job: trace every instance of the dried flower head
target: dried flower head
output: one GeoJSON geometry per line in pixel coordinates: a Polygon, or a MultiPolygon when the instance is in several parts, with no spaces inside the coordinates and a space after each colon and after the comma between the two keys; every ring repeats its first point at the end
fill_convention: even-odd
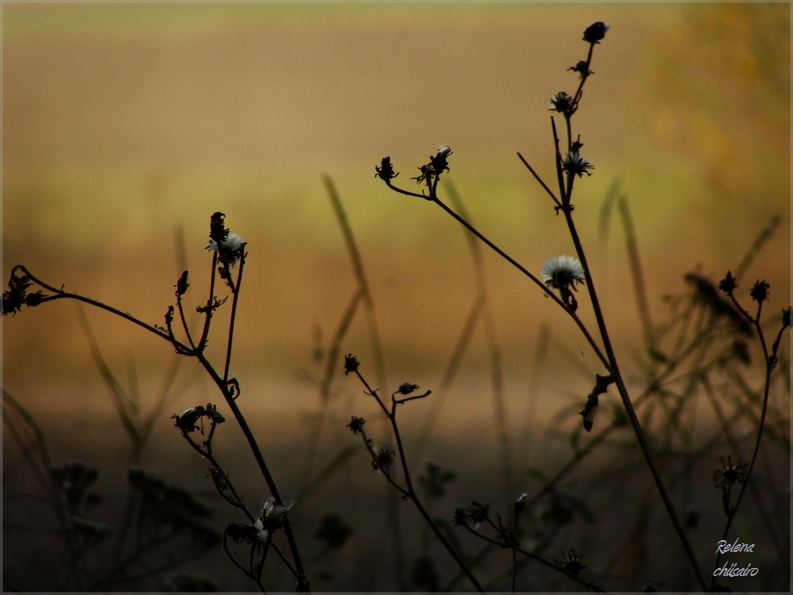
{"type": "Polygon", "coordinates": [[[736,464],[734,466],[731,462],[731,456],[728,456],[728,461],[725,463],[722,456],[721,460],[722,464],[722,469],[717,469],[713,475],[713,479],[715,487],[725,489],[737,483],[743,483],[745,479],[742,468],[749,466],[746,464],[736,464]]]}
{"type": "Polygon", "coordinates": [[[730,294],[737,288],[737,281],[732,275],[730,271],[728,271],[724,279],[722,279],[718,284],[718,289],[725,293],[730,294]]]}
{"type": "Polygon", "coordinates": [[[365,423],[365,419],[360,417],[352,416],[352,421],[345,427],[349,427],[353,433],[357,434],[362,432],[365,423]]]}
{"type": "Polygon", "coordinates": [[[351,372],[357,372],[360,364],[359,363],[356,356],[352,354],[347,354],[345,357],[344,368],[345,366],[345,376],[351,372]]]}
{"type": "Polygon", "coordinates": [[[386,155],[381,161],[380,167],[376,167],[376,176],[387,182],[393,179],[399,175],[394,169],[391,163],[390,157],[386,155]]]}
{"type": "Polygon", "coordinates": [[[400,385],[397,392],[404,395],[407,395],[420,388],[418,385],[405,382],[400,385]]]}
{"type": "Polygon", "coordinates": [[[245,244],[242,238],[237,233],[230,233],[219,245],[214,239],[210,239],[207,246],[206,250],[217,252],[222,261],[230,266],[232,266],[242,258],[245,244]]]}
{"type": "Polygon", "coordinates": [[[596,44],[600,42],[604,38],[606,33],[609,29],[610,26],[601,21],[597,21],[585,29],[583,40],[589,43],[596,44]]]}
{"type": "Polygon", "coordinates": [[[583,79],[588,76],[595,73],[590,70],[587,61],[581,60],[576,63],[576,65],[570,67],[566,70],[579,73],[580,78],[583,79]]]}
{"type": "Polygon", "coordinates": [[[572,174],[581,177],[585,174],[589,176],[591,175],[590,170],[594,168],[594,164],[589,160],[584,158],[576,151],[569,151],[564,158],[562,166],[564,170],[572,174]]]}
{"type": "Polygon", "coordinates": [[[26,294],[27,290],[33,283],[27,275],[18,273],[16,268],[12,273],[8,283],[8,290],[3,291],[3,315],[14,314],[21,310],[22,305],[26,303],[26,294]]]}
{"type": "Polygon", "coordinates": [[[768,291],[770,288],[770,284],[763,280],[763,281],[758,280],[754,285],[750,291],[750,295],[754,301],[761,303],[768,299],[768,291]]]}
{"type": "Polygon", "coordinates": [[[294,503],[294,502],[287,506],[280,505],[276,503],[275,499],[271,497],[265,500],[258,518],[261,519],[263,528],[271,532],[280,528],[284,525],[286,517],[294,503]]]}
{"type": "Polygon", "coordinates": [[[381,470],[385,473],[388,474],[393,463],[396,452],[385,447],[380,447],[372,444],[371,448],[373,457],[372,464],[373,471],[381,470]]]}
{"type": "Polygon", "coordinates": [[[478,528],[481,524],[487,520],[489,515],[489,504],[485,504],[475,501],[473,501],[471,505],[466,510],[466,515],[467,521],[473,524],[474,528],[478,528]]]}
{"type": "Polygon", "coordinates": [[[566,554],[562,551],[563,558],[561,561],[554,559],[554,562],[565,572],[573,577],[577,577],[581,571],[587,567],[582,562],[582,557],[578,555],[574,549],[570,549],[566,554]]]}
{"type": "Polygon", "coordinates": [[[573,97],[569,96],[566,92],[560,91],[551,97],[551,104],[549,110],[565,114],[570,113],[573,103],[573,97]]]}
{"type": "Polygon", "coordinates": [[[528,494],[522,493],[513,503],[513,514],[516,518],[518,516],[527,510],[527,505],[526,501],[528,498],[528,494]]]}
{"type": "Polygon", "coordinates": [[[575,287],[575,284],[584,282],[584,270],[581,264],[576,258],[566,255],[551,258],[544,263],[542,269],[542,276],[547,286],[557,289],[575,287]]]}
{"type": "Polygon", "coordinates": [[[790,327],[791,325],[791,309],[789,306],[788,308],[783,310],[782,315],[782,321],[783,327],[790,327]]]}
{"type": "Polygon", "coordinates": [[[171,419],[175,419],[175,426],[184,432],[189,433],[200,429],[196,424],[200,418],[204,415],[205,411],[203,406],[199,405],[194,408],[190,408],[184,411],[181,415],[175,414],[171,416],[171,419]]]}

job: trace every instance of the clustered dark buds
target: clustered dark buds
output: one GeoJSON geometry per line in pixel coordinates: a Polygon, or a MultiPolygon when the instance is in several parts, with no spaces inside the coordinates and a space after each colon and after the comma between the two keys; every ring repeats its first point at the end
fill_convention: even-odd
{"type": "MultiPolygon", "coordinates": [[[[31,307],[40,303],[41,299],[37,298],[30,300],[36,294],[26,295],[28,288],[33,284],[28,276],[24,274],[18,274],[16,268],[12,273],[8,283],[9,289],[3,292],[3,315],[14,314],[21,310],[22,305],[26,304],[31,307]],[[29,300],[37,303],[28,303],[29,300]]],[[[42,293],[38,292],[39,296],[42,293]]]]}
{"type": "Polygon", "coordinates": [[[770,288],[770,284],[763,280],[763,281],[758,280],[754,285],[750,291],[750,295],[753,300],[761,303],[768,299],[768,291],[770,288]]]}
{"type": "Polygon", "coordinates": [[[176,285],[176,296],[179,297],[185,294],[189,287],[188,278],[188,271],[185,270],[181,275],[176,285]]]}
{"type": "Polygon", "coordinates": [[[345,375],[346,375],[352,372],[357,372],[360,364],[359,363],[356,356],[352,354],[347,354],[345,357],[344,367],[345,369],[345,375]]]}
{"type": "Polygon", "coordinates": [[[587,567],[582,562],[582,557],[578,555],[574,549],[570,549],[566,554],[562,551],[563,558],[561,561],[554,559],[554,562],[565,572],[571,576],[577,577],[581,571],[587,567]]]}
{"type": "Polygon", "coordinates": [[[384,181],[388,182],[398,176],[399,172],[395,172],[389,156],[382,158],[380,167],[376,167],[376,177],[378,177],[384,181]]]}
{"type": "Polygon", "coordinates": [[[351,422],[347,425],[354,434],[357,434],[362,432],[365,423],[365,419],[360,417],[352,416],[351,422]]]}
{"type": "Polygon", "coordinates": [[[730,271],[728,271],[724,279],[718,283],[718,288],[725,293],[729,295],[732,294],[737,287],[737,281],[732,275],[730,271]]]}
{"type": "Polygon", "coordinates": [[[554,111],[565,114],[571,114],[573,103],[573,97],[569,96],[566,92],[560,90],[560,92],[551,97],[551,105],[548,111],[554,111]]]}
{"type": "Polygon", "coordinates": [[[420,388],[418,385],[406,382],[399,385],[398,391],[400,394],[407,395],[420,388]]]}
{"type": "Polygon", "coordinates": [[[599,20],[588,27],[587,28],[584,33],[583,40],[589,43],[596,44],[600,42],[604,37],[610,26],[599,20]]]}

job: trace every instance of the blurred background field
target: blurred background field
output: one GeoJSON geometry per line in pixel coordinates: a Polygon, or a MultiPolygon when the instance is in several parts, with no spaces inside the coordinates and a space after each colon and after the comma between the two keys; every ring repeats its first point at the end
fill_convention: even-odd
{"type": "MultiPolygon", "coordinates": [[[[205,250],[210,214],[223,211],[229,228],[249,242],[232,369],[243,385],[242,405],[272,460],[285,494],[294,492],[318,398],[304,371],[320,374],[312,354],[326,347],[357,285],[321,176],[330,174],[343,202],[370,284],[385,357],[387,388],[407,380],[435,390],[478,292],[466,238],[459,226],[433,205],[391,193],[374,175],[375,164],[390,154],[403,185],[442,143],[453,147],[450,176],[478,228],[537,275],[548,257],[574,252],[560,217],[516,156],[518,150],[549,183],[554,177],[548,98],[563,88],[571,93],[578,79],[567,68],[586,56],[582,29],[600,19],[612,26],[596,53],[581,109],[574,120],[595,173],[576,184],[575,214],[622,358],[630,375],[641,333],[618,215],[602,227],[602,201],[614,184],[629,198],[652,314],[661,320],[669,308],[661,296],[687,292],[683,275],[694,270],[716,281],[739,264],[757,235],[778,215],[775,230],[745,275],[743,290],[758,277],[771,283],[769,316],[790,304],[789,6],[785,5],[291,4],[188,5],[180,4],[16,4],[3,7],[3,272],[20,262],[45,281],[103,301],[153,323],[161,323],[180,272],[189,267],[194,304],[203,301],[211,258],[205,250]]],[[[58,458],[94,458],[110,491],[123,484],[129,450],[71,303],[59,302],[3,319],[3,384],[41,423],[58,458]]],[[[570,320],[496,255],[484,251],[489,294],[504,367],[504,398],[519,477],[531,465],[549,472],[563,463],[570,446],[543,433],[555,414],[588,393],[599,365],[570,320]],[[551,332],[542,380],[535,365],[542,328],[551,332]]],[[[424,454],[455,468],[460,479],[444,503],[450,511],[474,497],[498,499],[497,441],[490,398],[487,343],[480,324],[424,454]]],[[[169,414],[218,398],[192,361],[182,363],[175,386],[181,391],[164,413],[140,462],[163,476],[197,490],[209,489],[202,464],[170,428],[169,414]]],[[[174,356],[168,346],[101,312],[85,311],[104,358],[121,378],[134,369],[146,404],[174,356]]],[[[385,507],[385,490],[360,454],[345,467],[346,483],[358,477],[371,525],[358,529],[357,559],[325,588],[393,588],[388,544],[369,547],[385,507]],[[354,570],[368,557],[381,558],[367,579],[354,570]]],[[[351,378],[337,378],[317,464],[326,463],[352,437],[343,427],[351,414],[369,416],[375,410],[351,378]]],[[[341,347],[371,369],[372,360],[364,317],[360,312],[341,347]]],[[[429,404],[418,403],[401,418],[409,436],[421,422],[429,404]]],[[[356,509],[340,487],[332,483],[324,497],[356,509]]],[[[229,458],[242,446],[236,429],[225,427],[229,458]]],[[[302,538],[308,542],[321,510],[311,505],[302,538]]],[[[250,587],[224,568],[225,586],[250,587]]],[[[223,342],[219,334],[209,350],[219,361],[223,342]]],[[[707,471],[701,490],[717,501],[707,471]]],[[[261,488],[251,479],[250,498],[259,500],[261,488]]],[[[592,324],[591,308],[583,304],[580,315],[592,324]]],[[[715,538],[699,534],[707,550],[715,538]]],[[[253,467],[238,462],[241,477],[253,467]]],[[[562,430],[581,422],[571,416],[562,430]]]]}

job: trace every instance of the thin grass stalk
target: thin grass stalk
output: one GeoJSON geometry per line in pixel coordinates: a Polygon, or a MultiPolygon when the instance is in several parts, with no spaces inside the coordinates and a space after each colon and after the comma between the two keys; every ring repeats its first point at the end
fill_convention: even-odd
{"type": "MultiPolygon", "coordinates": [[[[469,247],[475,271],[478,292],[481,297],[483,323],[490,357],[492,397],[501,464],[502,486],[505,504],[508,508],[514,499],[514,474],[511,441],[507,417],[503,386],[503,376],[501,352],[497,337],[494,319],[488,293],[488,288],[482,254],[475,236],[469,232],[465,234],[469,247]]],[[[453,183],[445,179],[445,188],[455,208],[466,221],[472,221],[462,199],[453,183]]]]}
{"type": "Polygon", "coordinates": [[[617,202],[625,237],[631,275],[633,282],[636,301],[642,326],[644,341],[648,349],[653,350],[655,346],[654,327],[651,317],[637,241],[635,228],[627,199],[623,195],[617,202]]]}
{"type": "Polygon", "coordinates": [[[481,295],[477,295],[473,303],[451,355],[445,367],[440,383],[439,389],[433,393],[434,397],[428,409],[411,454],[412,459],[420,458],[426,445],[435,423],[459,369],[462,360],[469,346],[481,314],[483,304],[481,295]]]}

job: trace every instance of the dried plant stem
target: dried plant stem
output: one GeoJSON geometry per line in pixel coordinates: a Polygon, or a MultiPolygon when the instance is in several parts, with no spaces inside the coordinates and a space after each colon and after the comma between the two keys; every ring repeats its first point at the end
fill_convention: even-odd
{"type": "MultiPolygon", "coordinates": [[[[460,555],[437,525],[422,503],[415,490],[412,481],[403,443],[396,418],[397,406],[411,400],[425,397],[430,393],[398,400],[392,395],[392,406],[389,411],[377,393],[377,389],[373,389],[356,368],[355,373],[366,389],[367,393],[374,397],[389,420],[394,436],[405,482],[404,488],[395,483],[388,472],[380,468],[387,480],[402,494],[403,498],[411,500],[436,536],[477,590],[483,594],[483,588],[460,555]]],[[[367,440],[367,445],[371,444],[367,440]]]]}
{"type": "Polygon", "coordinates": [[[646,462],[652,475],[671,521],[702,589],[707,591],[707,584],[700,568],[694,552],[661,477],[656,467],[648,444],[625,385],[613,349],[595,288],[593,279],[587,263],[585,253],[574,223],[568,200],[567,207],[563,211],[571,237],[575,246],[577,255],[584,269],[586,284],[600,333],[609,362],[608,369],[615,378],[615,383],[625,408],[628,419],[635,433],[646,462]]]}

